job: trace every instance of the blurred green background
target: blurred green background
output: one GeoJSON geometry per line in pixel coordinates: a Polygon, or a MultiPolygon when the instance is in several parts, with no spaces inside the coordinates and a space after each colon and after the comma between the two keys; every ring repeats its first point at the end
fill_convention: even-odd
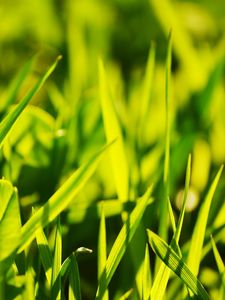
{"type": "MultiPolygon", "coordinates": [[[[130,175],[130,200],[140,196],[152,181],[156,183],[155,198],[161,197],[165,135],[165,66],[168,33],[172,30],[173,53],[171,87],[171,164],[170,193],[175,213],[179,211],[179,194],[184,184],[184,176],[188,153],[193,153],[192,178],[191,185],[193,196],[187,216],[187,225],[183,237],[183,243],[190,238],[191,218],[198,212],[198,203],[202,198],[208,185],[219,165],[225,162],[225,74],[224,69],[225,47],[225,1],[221,0],[210,1],[124,0],[31,0],[0,0],[0,111],[1,117],[7,112],[8,108],[21,98],[34,81],[38,74],[42,74],[56,56],[62,54],[63,58],[52,77],[27,109],[11,133],[0,155],[1,175],[10,180],[18,187],[23,221],[28,218],[32,205],[42,205],[53,193],[69,174],[105,143],[105,138],[98,91],[98,58],[102,58],[105,64],[112,94],[125,139],[130,175]],[[155,46],[156,59],[150,99],[144,109],[141,101],[143,90],[144,76],[150,50],[155,46]]],[[[111,168],[107,156],[100,166],[97,173],[62,217],[64,233],[64,257],[68,256],[76,247],[85,246],[94,249],[93,256],[81,257],[79,263],[84,297],[92,300],[96,287],[96,250],[99,221],[99,201],[106,198],[106,216],[111,217],[107,221],[109,249],[121,225],[119,214],[123,208],[116,201],[117,196],[111,168]]],[[[223,225],[225,184],[221,183],[210,217],[209,225],[216,226],[223,225]]],[[[146,214],[147,227],[158,227],[157,219],[159,212],[157,206],[146,214]]],[[[131,276],[120,287],[112,288],[111,295],[126,291],[135,279],[131,276]]],[[[118,284],[115,279],[112,283],[112,287],[118,284]]]]}

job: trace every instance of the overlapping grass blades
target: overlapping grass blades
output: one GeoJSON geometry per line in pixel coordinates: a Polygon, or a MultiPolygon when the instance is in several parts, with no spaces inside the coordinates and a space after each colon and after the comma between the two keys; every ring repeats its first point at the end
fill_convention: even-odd
{"type": "Polygon", "coordinates": [[[138,203],[132,212],[123,226],[116,239],[109,254],[106,264],[105,270],[104,271],[106,275],[99,279],[99,284],[96,299],[101,299],[104,294],[106,289],[110,282],[112,277],[116,270],[124,254],[126,249],[139,225],[144,212],[149,201],[152,190],[151,186],[146,192],[142,199],[138,203]]]}
{"type": "MultiPolygon", "coordinates": [[[[170,246],[181,258],[180,250],[178,245],[184,218],[185,209],[187,200],[190,181],[191,171],[191,156],[189,155],[186,172],[185,187],[183,194],[183,197],[182,206],[177,226],[175,225],[174,214],[173,216],[172,208],[170,209],[171,213],[171,217],[174,229],[174,234],[172,240],[170,244],[170,246]]],[[[165,266],[166,265],[162,263],[154,280],[154,282],[151,291],[151,299],[154,300],[159,300],[163,298],[168,282],[170,274],[170,269],[165,266]]]]}
{"type": "Polygon", "coordinates": [[[193,273],[193,274],[197,276],[198,274],[201,260],[201,256],[202,250],[205,234],[207,223],[210,208],[213,197],[220,178],[223,168],[223,166],[221,166],[212,183],[201,207],[198,216],[194,229],[193,236],[192,234],[191,244],[188,257],[187,264],[190,269],[193,273]]]}
{"type": "Polygon", "coordinates": [[[172,248],[156,234],[149,230],[147,232],[148,234],[149,242],[153,250],[160,258],[176,275],[180,277],[184,284],[188,286],[193,293],[200,299],[204,300],[208,300],[210,299],[208,294],[201,283],[197,278],[190,270],[183,260],[184,259],[180,258],[172,248]]]}

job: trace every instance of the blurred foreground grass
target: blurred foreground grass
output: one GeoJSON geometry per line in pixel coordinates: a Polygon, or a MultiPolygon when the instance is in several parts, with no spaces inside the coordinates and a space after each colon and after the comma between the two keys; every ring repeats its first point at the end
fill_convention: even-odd
{"type": "MultiPolygon", "coordinates": [[[[99,284],[98,296],[107,285],[100,271],[106,266],[106,282],[111,280],[117,262],[104,260],[104,251],[108,255],[122,225],[131,214],[131,233],[135,235],[132,241],[126,236],[130,248],[123,257],[125,248],[116,247],[122,260],[109,286],[109,299],[118,299],[132,288],[130,299],[148,299],[152,279],[153,285],[151,299],[160,299],[156,287],[157,270],[163,270],[154,254],[150,249],[150,269],[146,247],[147,237],[144,228],[149,228],[160,235],[169,244],[175,230],[172,222],[182,227],[179,246],[171,244],[175,252],[169,257],[179,263],[177,256],[181,250],[184,260],[204,285],[212,299],[223,298],[224,279],[223,265],[217,253],[223,254],[225,245],[224,216],[225,212],[224,197],[225,186],[223,177],[212,200],[218,177],[211,186],[218,169],[225,160],[225,79],[224,75],[225,49],[225,1],[145,1],[88,0],[72,1],[35,0],[1,1],[0,5],[0,113],[2,119],[14,111],[15,107],[46,71],[60,53],[63,57],[56,69],[40,91],[34,95],[8,135],[4,138],[0,154],[2,184],[1,191],[3,202],[0,215],[0,244],[15,242],[13,266],[0,274],[5,279],[1,281],[2,299],[36,299],[61,298],[79,299],[79,292],[72,293],[80,284],[72,280],[78,276],[69,270],[69,281],[57,282],[57,276],[64,258],[74,272],[79,264],[82,299],[94,299],[99,284]],[[188,153],[192,153],[191,177],[186,189],[187,210],[183,223],[177,221],[182,210],[182,202],[188,153]],[[15,230],[20,231],[21,221],[23,242],[16,242],[16,235],[7,240],[6,224],[12,219],[17,218],[15,230]],[[191,267],[190,249],[201,256],[200,272],[195,272],[191,267]],[[145,195],[146,207],[141,207],[141,197],[153,182],[153,199],[148,203],[145,195]],[[32,207],[48,210],[48,217],[39,214],[27,223],[32,214],[32,207]],[[37,244],[25,245],[26,239],[34,237],[36,225],[40,231],[46,225],[45,230],[36,235],[37,244]],[[21,218],[13,214],[6,220],[7,204],[12,202],[15,206],[14,214],[18,214],[20,209],[21,218]],[[71,253],[80,247],[93,249],[93,254],[76,255],[71,253]],[[168,36],[172,30],[172,54],[168,51],[168,36]],[[115,140],[108,150],[99,151],[105,143],[115,140]],[[196,239],[199,221],[202,226],[201,238],[196,239]],[[97,257],[98,247],[102,244],[107,249],[100,249],[101,256],[97,257]],[[12,192],[12,185],[18,188],[18,201],[16,191],[12,192]],[[145,210],[141,225],[135,228],[145,210]],[[172,210],[168,210],[168,197],[172,206],[172,210]],[[98,241],[100,216],[102,224],[98,241]],[[52,220],[61,212],[60,220],[52,220]],[[6,191],[14,196],[8,199],[6,191]],[[193,248],[195,243],[199,245],[199,250],[193,248]],[[204,237],[204,245],[198,242],[204,237]],[[143,274],[150,280],[142,280],[143,274]],[[54,294],[61,289],[63,294],[54,294]],[[210,233],[214,238],[210,243],[210,233]],[[206,221],[206,231],[203,225],[206,221]]],[[[181,282],[171,274],[166,299],[183,299],[186,293],[181,291],[181,282]]],[[[148,233],[150,244],[159,257],[163,260],[167,246],[152,233],[148,233]],[[161,253],[156,246],[161,244],[161,253]]],[[[194,292],[188,284],[190,277],[189,271],[185,271],[184,283],[194,292]]],[[[0,249],[0,259],[5,259],[5,247],[0,249]]],[[[167,263],[172,270],[170,258],[167,263]]],[[[162,289],[160,280],[158,290],[162,289]]]]}

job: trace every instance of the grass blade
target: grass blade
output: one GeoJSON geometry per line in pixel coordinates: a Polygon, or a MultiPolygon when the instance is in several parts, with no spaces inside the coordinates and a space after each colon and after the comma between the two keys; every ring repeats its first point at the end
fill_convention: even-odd
{"type": "MultiPolygon", "coordinates": [[[[168,199],[170,215],[171,216],[171,220],[174,231],[174,233],[173,238],[171,242],[171,246],[175,252],[177,252],[181,258],[181,255],[180,250],[178,246],[180,236],[183,223],[184,216],[189,187],[190,183],[191,169],[191,156],[189,155],[186,171],[185,187],[183,196],[182,207],[179,218],[177,226],[176,227],[172,208],[169,199],[168,199]]],[[[154,299],[159,300],[163,298],[168,282],[170,275],[170,269],[168,268],[163,264],[161,264],[158,272],[154,281],[151,292],[151,299],[154,300],[154,299]]]]}
{"type": "Polygon", "coordinates": [[[150,196],[152,191],[152,187],[147,190],[147,191],[143,197],[139,202],[132,212],[123,226],[116,239],[113,245],[107,260],[106,265],[105,271],[106,275],[106,283],[107,284],[103,285],[101,277],[97,293],[96,298],[101,299],[105,292],[105,288],[109,285],[109,283],[119,264],[124,254],[126,249],[139,225],[144,212],[147,205],[148,205],[150,196]]]}
{"type": "Polygon", "coordinates": [[[44,266],[45,273],[49,287],[51,285],[52,279],[52,271],[53,259],[49,246],[47,239],[44,232],[42,228],[39,228],[35,233],[37,244],[39,250],[40,256],[42,262],[43,268],[44,266]]]}
{"type": "Polygon", "coordinates": [[[85,164],[78,169],[74,173],[55,193],[47,202],[47,203],[34,213],[34,214],[26,224],[22,227],[19,252],[25,248],[27,244],[31,242],[35,235],[36,230],[41,227],[43,228],[64,210],[85,184],[86,182],[92,175],[96,169],[99,161],[102,155],[111,144],[109,144],[104,147],[96,154],[85,164]]]}
{"type": "Polygon", "coordinates": [[[213,250],[214,255],[216,262],[220,275],[222,283],[222,285],[220,289],[221,293],[220,299],[223,300],[225,295],[225,267],[222,259],[220,254],[218,250],[215,242],[212,236],[211,237],[211,242],[213,250]]]}
{"type": "Polygon", "coordinates": [[[147,230],[149,241],[150,244],[153,250],[160,258],[177,276],[181,278],[181,279],[199,299],[208,300],[210,299],[209,296],[199,280],[195,276],[190,270],[184,262],[175,252],[170,246],[157,235],[151,231],[147,230]]]}
{"type": "Polygon", "coordinates": [[[14,253],[16,245],[18,245],[20,236],[19,238],[21,228],[20,211],[19,212],[18,194],[16,188],[14,188],[10,182],[4,179],[0,179],[0,196],[1,194],[0,203],[0,281],[3,274],[4,274],[4,270],[2,262],[14,253]]]}
{"type": "Polygon", "coordinates": [[[116,113],[113,101],[111,100],[111,96],[104,67],[102,62],[100,59],[99,64],[99,73],[100,95],[101,103],[104,125],[105,134],[108,142],[112,140],[117,139],[117,141],[110,150],[110,154],[111,162],[117,193],[120,201],[128,201],[129,185],[129,174],[128,170],[127,157],[125,151],[123,139],[121,130],[119,122],[116,113]]]}
{"type": "Polygon", "coordinates": [[[6,116],[1,122],[0,125],[0,147],[1,147],[3,143],[6,136],[20,115],[28,104],[32,98],[40,89],[44,83],[54,70],[58,63],[58,62],[61,58],[61,56],[59,56],[46,72],[37,82],[34,86],[25,96],[6,116]]]}
{"type": "Polygon", "coordinates": [[[148,245],[146,245],[145,252],[145,256],[143,272],[143,284],[142,293],[143,291],[142,299],[145,300],[149,300],[150,296],[151,289],[152,283],[151,273],[150,266],[150,259],[148,245]]]}
{"type": "Polygon", "coordinates": [[[53,299],[60,300],[61,298],[61,279],[60,272],[62,260],[62,240],[61,231],[60,220],[60,216],[58,216],[57,219],[56,229],[55,238],[54,253],[52,271],[52,281],[51,285],[52,287],[52,291],[53,299]]]}
{"type": "Polygon", "coordinates": [[[79,271],[75,254],[73,253],[71,256],[70,270],[69,273],[69,300],[81,300],[80,280],[79,271]]]}
{"type": "Polygon", "coordinates": [[[204,240],[207,222],[209,212],[212,200],[217,186],[223,169],[222,165],[214,179],[214,180],[211,185],[204,201],[200,209],[197,220],[195,225],[194,230],[192,237],[191,244],[188,257],[187,264],[191,271],[197,276],[199,269],[201,258],[201,254],[204,240]]]}
{"type": "Polygon", "coordinates": [[[105,274],[107,257],[107,252],[106,245],[107,247],[106,236],[106,228],[105,221],[104,208],[102,204],[102,209],[100,223],[99,235],[98,246],[98,281],[104,286],[101,288],[100,286],[100,289],[105,289],[105,293],[102,298],[103,300],[107,300],[109,299],[108,292],[106,284],[106,272],[105,274]],[[101,282],[100,280],[101,278],[101,282]]]}

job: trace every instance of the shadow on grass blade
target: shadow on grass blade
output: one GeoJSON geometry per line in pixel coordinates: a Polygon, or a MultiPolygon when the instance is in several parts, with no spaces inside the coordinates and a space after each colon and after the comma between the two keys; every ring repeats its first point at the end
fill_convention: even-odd
{"type": "Polygon", "coordinates": [[[186,264],[184,262],[175,252],[170,246],[157,235],[151,231],[147,230],[148,237],[150,245],[153,250],[160,258],[165,264],[168,267],[180,278],[183,282],[198,298],[199,299],[206,300],[210,300],[208,293],[206,291],[201,283],[190,270],[186,264]]]}

